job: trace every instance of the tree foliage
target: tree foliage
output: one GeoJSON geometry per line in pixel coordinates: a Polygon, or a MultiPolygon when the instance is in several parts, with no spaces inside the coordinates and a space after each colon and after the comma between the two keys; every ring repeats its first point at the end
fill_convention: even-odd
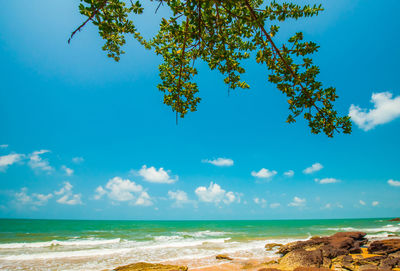
{"type": "Polygon", "coordinates": [[[164,103],[169,106],[182,118],[190,111],[195,112],[200,101],[198,87],[193,78],[197,74],[196,61],[201,60],[207,63],[211,70],[216,69],[225,76],[224,82],[232,89],[239,88],[249,88],[249,84],[242,80],[241,75],[246,72],[241,62],[251,57],[269,69],[268,80],[287,96],[290,113],[287,119],[288,123],[295,122],[295,118],[301,115],[307,120],[313,134],[323,132],[331,138],[335,132],[351,133],[351,123],[348,116],[339,116],[332,103],[338,98],[334,87],[324,88],[318,79],[319,67],[314,64],[311,55],[318,51],[319,46],[313,42],[304,40],[302,32],[295,33],[287,42],[279,45],[274,41],[279,29],[278,23],[290,19],[315,16],[324,9],[319,5],[308,5],[302,6],[291,3],[281,3],[259,0],[157,0],[159,8],[170,8],[171,17],[161,19],[159,32],[151,39],[145,40],[133,23],[134,18],[144,12],[140,1],[127,3],[122,0],[81,0],[79,7],[80,13],[88,18],[73,32],[70,39],[88,23],[92,23],[98,28],[100,36],[106,41],[103,48],[111,58],[119,62],[126,35],[132,35],[145,48],[154,50],[156,54],[162,56],[163,62],[159,67],[161,82],[157,88],[164,93],[164,103]]]}

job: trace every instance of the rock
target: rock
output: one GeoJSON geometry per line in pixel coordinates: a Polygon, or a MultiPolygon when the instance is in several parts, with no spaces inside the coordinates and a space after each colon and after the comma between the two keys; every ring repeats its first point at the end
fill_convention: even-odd
{"type": "Polygon", "coordinates": [[[183,266],[168,265],[158,264],[153,264],[149,263],[139,262],[140,263],[130,264],[128,265],[115,268],[114,271],[187,271],[189,267],[183,266]]]}
{"type": "Polygon", "coordinates": [[[388,220],[388,221],[393,222],[400,222],[400,218],[396,218],[392,219],[388,220]]]}
{"type": "Polygon", "coordinates": [[[392,254],[388,254],[390,255],[385,259],[381,261],[380,266],[386,268],[400,268],[400,251],[392,254]]]}
{"type": "Polygon", "coordinates": [[[220,254],[216,256],[216,259],[219,260],[234,260],[232,258],[226,255],[220,254]]]}
{"type": "Polygon", "coordinates": [[[370,257],[359,259],[356,260],[356,264],[361,266],[362,265],[371,265],[378,266],[382,260],[386,259],[386,256],[372,256],[374,257],[370,257]]]}
{"type": "Polygon", "coordinates": [[[323,258],[322,251],[318,249],[316,250],[308,251],[302,248],[301,248],[289,252],[279,260],[279,265],[283,267],[283,269],[288,270],[292,270],[298,267],[319,267],[323,265],[323,258]]]}
{"type": "Polygon", "coordinates": [[[284,246],[282,244],[274,243],[269,243],[265,245],[265,247],[266,251],[270,251],[274,248],[276,247],[280,247],[284,246]]]}
{"type": "Polygon", "coordinates": [[[331,268],[332,268],[335,270],[341,270],[343,269],[354,270],[355,268],[353,261],[353,258],[349,255],[342,255],[332,260],[331,268]]]}
{"type": "Polygon", "coordinates": [[[310,267],[297,267],[299,268],[295,268],[294,271],[331,271],[331,269],[327,268],[310,267]]]}
{"type": "Polygon", "coordinates": [[[372,265],[362,265],[364,266],[359,266],[357,269],[357,271],[389,271],[392,269],[388,269],[379,267],[372,265]]]}
{"type": "Polygon", "coordinates": [[[387,239],[385,240],[381,240],[375,241],[370,244],[368,248],[368,252],[372,254],[377,254],[381,255],[393,253],[397,251],[400,251],[400,239],[387,239]]]}
{"type": "Polygon", "coordinates": [[[319,249],[322,251],[324,257],[331,259],[335,258],[341,255],[346,255],[350,253],[360,253],[361,251],[360,246],[365,244],[366,240],[364,237],[367,233],[359,232],[340,232],[331,236],[325,237],[314,237],[309,240],[290,243],[281,247],[277,252],[284,255],[294,250],[299,249],[304,249],[309,251],[319,249]]]}

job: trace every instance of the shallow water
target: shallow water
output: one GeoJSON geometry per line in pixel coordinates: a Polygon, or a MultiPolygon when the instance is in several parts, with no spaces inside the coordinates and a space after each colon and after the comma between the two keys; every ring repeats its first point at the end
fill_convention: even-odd
{"type": "Polygon", "coordinates": [[[390,222],[386,219],[353,219],[331,220],[291,220],[269,221],[89,221],[67,220],[16,220],[0,219],[0,270],[94,270],[111,269],[117,266],[140,261],[156,262],[173,261],[186,261],[193,267],[217,263],[214,259],[216,254],[224,253],[240,259],[247,259],[273,257],[275,252],[266,252],[264,248],[265,244],[270,242],[285,243],[308,238],[313,235],[328,235],[338,231],[363,231],[367,233],[369,238],[381,238],[393,235],[400,236],[400,222],[390,222]]]}

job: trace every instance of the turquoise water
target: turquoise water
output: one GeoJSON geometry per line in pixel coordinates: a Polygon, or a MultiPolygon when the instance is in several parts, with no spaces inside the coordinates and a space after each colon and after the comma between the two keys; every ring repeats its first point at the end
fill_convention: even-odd
{"type": "Polygon", "coordinates": [[[23,270],[78,270],[95,270],[110,269],[118,265],[141,261],[158,262],[171,261],[175,262],[188,261],[193,267],[212,264],[214,256],[219,253],[226,253],[239,258],[262,258],[274,256],[274,252],[266,252],[263,248],[266,243],[271,242],[287,243],[292,241],[306,239],[314,235],[329,235],[338,231],[363,231],[367,233],[369,238],[383,238],[393,235],[400,236],[400,223],[377,218],[373,219],[311,220],[248,221],[90,221],[68,220],[18,220],[0,219],[0,270],[14,270],[19,267],[23,270]]]}

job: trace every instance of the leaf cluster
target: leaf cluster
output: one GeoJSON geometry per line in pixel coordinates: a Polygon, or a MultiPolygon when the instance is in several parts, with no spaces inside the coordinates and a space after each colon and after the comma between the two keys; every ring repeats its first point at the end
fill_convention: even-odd
{"type": "Polygon", "coordinates": [[[296,33],[285,43],[278,45],[274,40],[279,31],[278,23],[290,19],[315,16],[324,9],[319,5],[306,5],[302,6],[292,3],[269,2],[262,0],[157,0],[158,4],[169,8],[172,15],[168,18],[162,18],[159,31],[151,40],[145,40],[137,30],[129,15],[137,16],[144,13],[140,1],[127,3],[121,0],[81,0],[80,12],[88,18],[72,35],[90,21],[98,27],[100,36],[106,41],[103,50],[107,51],[109,56],[118,61],[123,52],[121,48],[125,43],[125,35],[130,34],[145,47],[154,50],[156,54],[162,56],[163,62],[159,67],[161,82],[157,88],[164,93],[164,103],[172,108],[181,118],[189,112],[196,111],[200,100],[198,87],[193,78],[197,75],[196,60],[205,61],[211,70],[217,69],[224,77],[224,81],[231,89],[240,88],[249,88],[249,84],[240,78],[245,72],[242,61],[255,55],[255,60],[268,68],[268,81],[274,84],[287,97],[290,113],[287,119],[288,124],[294,122],[300,114],[307,120],[313,134],[323,132],[331,138],[335,132],[351,133],[351,123],[348,116],[339,116],[332,106],[338,97],[334,87],[324,88],[318,79],[319,67],[313,63],[311,56],[318,51],[319,45],[310,41],[305,41],[302,32],[296,33]]]}

